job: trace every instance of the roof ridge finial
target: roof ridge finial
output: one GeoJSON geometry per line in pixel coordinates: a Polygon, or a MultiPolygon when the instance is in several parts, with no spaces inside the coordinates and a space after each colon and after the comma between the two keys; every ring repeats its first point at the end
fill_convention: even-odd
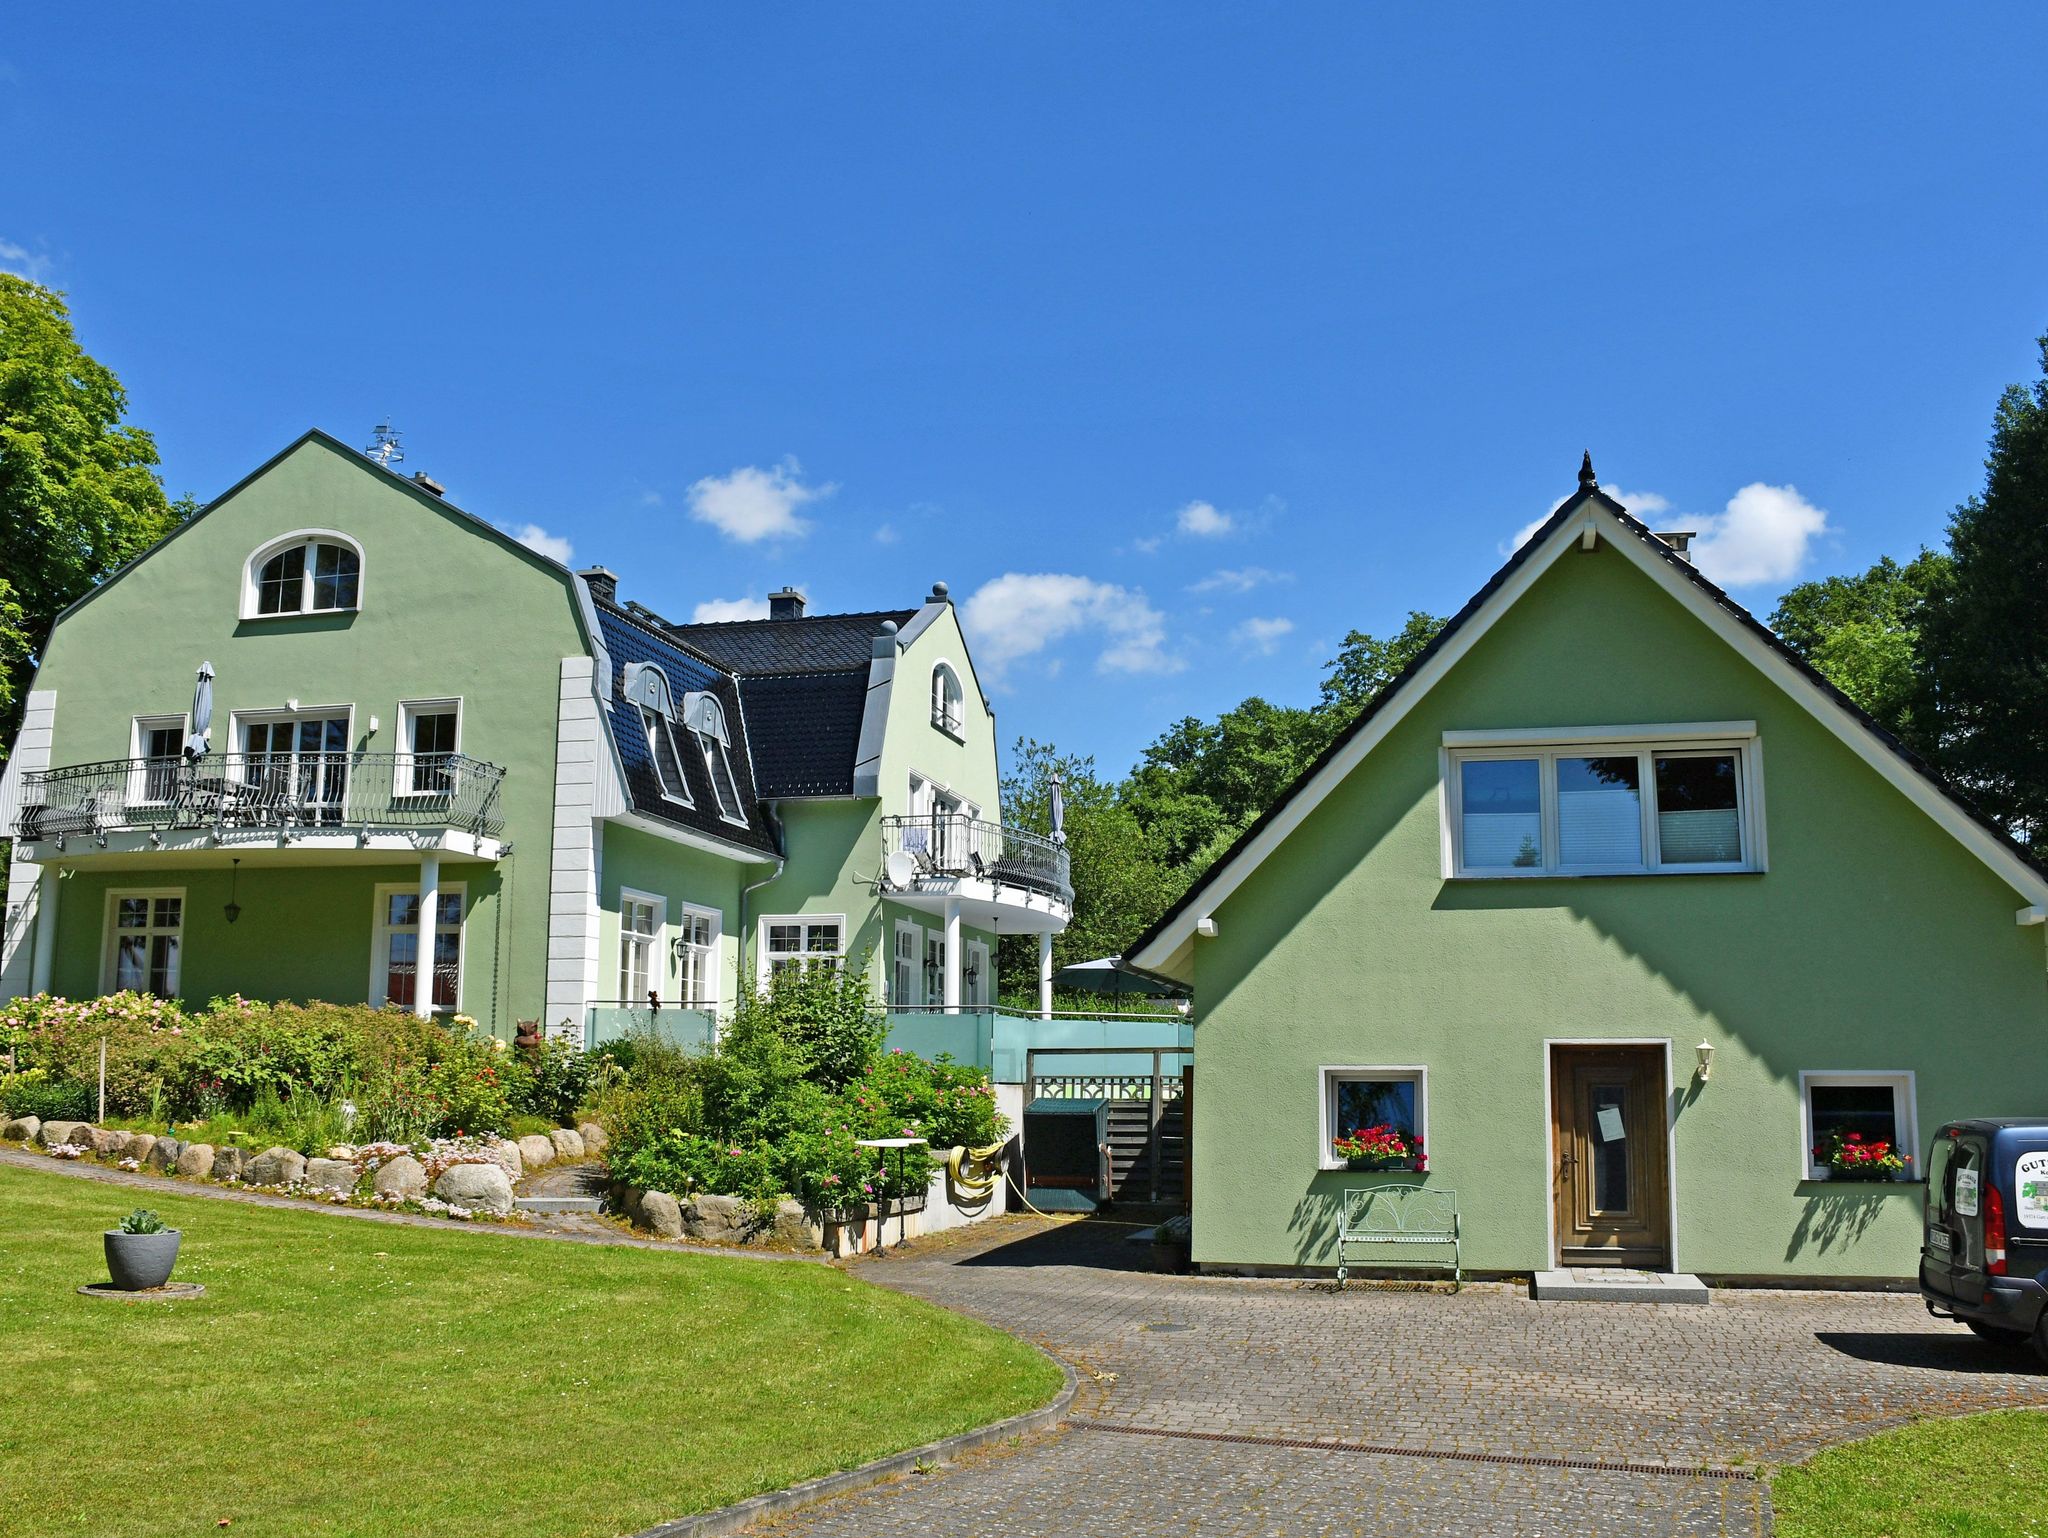
{"type": "Polygon", "coordinates": [[[1578,481],[1581,491],[1598,490],[1598,482],[1596,478],[1589,449],[1584,454],[1578,476],[1578,481]]]}

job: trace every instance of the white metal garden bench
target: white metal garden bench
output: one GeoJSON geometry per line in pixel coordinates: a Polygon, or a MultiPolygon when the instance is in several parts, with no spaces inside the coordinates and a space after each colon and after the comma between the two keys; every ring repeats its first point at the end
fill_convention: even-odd
{"type": "MultiPolygon", "coordinates": [[[[1460,1223],[1455,1190],[1413,1183],[1345,1189],[1340,1214],[1337,1279],[1340,1288],[1346,1279],[1351,1258],[1347,1246],[1449,1246],[1454,1284],[1462,1285],[1460,1223]]],[[[1436,1258],[1379,1257],[1376,1264],[1433,1266],[1441,1264],[1436,1258]]]]}

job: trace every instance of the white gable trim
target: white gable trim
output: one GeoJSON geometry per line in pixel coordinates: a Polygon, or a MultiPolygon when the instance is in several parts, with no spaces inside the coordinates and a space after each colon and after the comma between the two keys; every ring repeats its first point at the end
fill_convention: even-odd
{"type": "Polygon", "coordinates": [[[1598,538],[1627,559],[1805,709],[1875,771],[2032,903],[2048,903],[2048,881],[1888,748],[1864,724],[1656,552],[1645,547],[1640,536],[1594,499],[1559,525],[1501,583],[1390,700],[1294,795],[1242,850],[1207,878],[1197,898],[1129,960],[1141,968],[1163,971],[1245,879],[1276,850],[1557,560],[1598,538]]]}

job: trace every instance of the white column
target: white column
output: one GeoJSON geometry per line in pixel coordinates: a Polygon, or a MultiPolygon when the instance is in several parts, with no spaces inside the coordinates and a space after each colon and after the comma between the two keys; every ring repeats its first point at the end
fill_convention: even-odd
{"type": "Polygon", "coordinates": [[[49,991],[52,983],[60,885],[60,871],[54,864],[43,866],[38,882],[30,992],[37,993],[49,991]]]}
{"type": "Polygon", "coordinates": [[[1038,987],[1041,1018],[1049,1020],[1052,1016],[1053,981],[1052,948],[1053,935],[1049,930],[1039,934],[1039,972],[1038,987]]]}
{"type": "Polygon", "coordinates": [[[957,898],[947,898],[944,911],[945,933],[945,964],[943,990],[943,1004],[948,1013],[957,1012],[961,1005],[962,981],[961,926],[959,902],[957,898]]]}
{"type": "Polygon", "coordinates": [[[414,1014],[423,1018],[430,1016],[433,1009],[434,960],[439,891],[439,859],[437,850],[422,853],[420,865],[420,901],[418,913],[418,957],[416,968],[414,1014]]]}

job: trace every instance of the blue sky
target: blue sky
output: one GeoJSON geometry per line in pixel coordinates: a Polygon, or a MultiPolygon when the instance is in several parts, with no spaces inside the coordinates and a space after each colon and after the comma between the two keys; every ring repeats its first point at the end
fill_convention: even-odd
{"type": "Polygon", "coordinates": [[[1346,628],[1390,631],[1410,607],[1449,612],[1491,573],[1514,534],[1572,488],[1580,450],[1656,523],[1706,530],[1702,564],[1762,613],[1788,582],[1938,542],[1947,510],[1975,487],[1997,390],[2035,372],[2034,335],[2048,328],[2048,168],[2038,131],[2048,17],[2038,5],[1825,8],[1194,6],[572,8],[506,4],[425,8],[31,7],[0,41],[0,262],[68,291],[86,344],[128,383],[134,418],[157,433],[170,491],[210,497],[311,424],[362,444],[385,414],[462,506],[623,573],[623,593],[676,618],[797,583],[822,610],[912,605],[940,577],[963,602],[1003,734],[1048,737],[1118,773],[1168,722],[1259,694],[1304,702],[1346,628]]]}

